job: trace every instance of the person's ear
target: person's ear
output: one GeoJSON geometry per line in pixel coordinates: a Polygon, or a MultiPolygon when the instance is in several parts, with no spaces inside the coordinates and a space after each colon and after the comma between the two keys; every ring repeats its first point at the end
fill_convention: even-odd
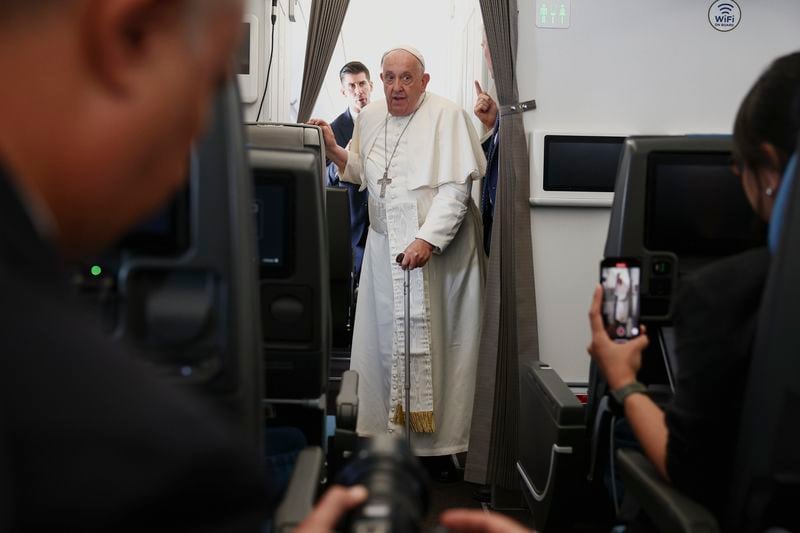
{"type": "Polygon", "coordinates": [[[773,191],[777,191],[782,178],[782,169],[785,163],[785,159],[774,145],[768,142],[764,142],[759,146],[765,158],[766,164],[760,173],[764,182],[762,185],[765,189],[769,188],[773,191]]]}
{"type": "Polygon", "coordinates": [[[430,80],[430,75],[427,73],[425,73],[422,78],[423,89],[426,89],[428,84],[430,80]]]}
{"type": "Polygon", "coordinates": [[[89,67],[96,81],[108,90],[119,93],[125,93],[129,91],[143,69],[147,67],[153,59],[158,57],[165,33],[165,29],[171,29],[174,25],[182,23],[181,17],[185,17],[183,0],[87,0],[82,23],[82,36],[89,67]]]}
{"type": "Polygon", "coordinates": [[[765,161],[765,165],[772,169],[778,170],[782,168],[784,164],[784,158],[778,150],[772,143],[766,142],[762,142],[759,146],[765,161]]]}

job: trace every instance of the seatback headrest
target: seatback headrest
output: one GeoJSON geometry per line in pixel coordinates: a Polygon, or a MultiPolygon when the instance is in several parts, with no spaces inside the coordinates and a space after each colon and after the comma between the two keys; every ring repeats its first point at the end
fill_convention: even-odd
{"type": "Polygon", "coordinates": [[[785,170],[777,196],[775,200],[769,226],[768,241],[770,252],[774,255],[777,249],[783,227],[791,190],[798,171],[798,154],[794,154],[789,161],[785,170]]]}

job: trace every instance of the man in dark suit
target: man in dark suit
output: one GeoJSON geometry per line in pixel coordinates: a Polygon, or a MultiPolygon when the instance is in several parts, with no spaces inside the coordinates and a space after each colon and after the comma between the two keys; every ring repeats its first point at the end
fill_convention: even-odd
{"type": "MultiPolygon", "coordinates": [[[[0,69],[5,75],[0,88],[0,454],[0,527],[1,531],[120,532],[146,531],[259,532],[265,513],[264,483],[258,465],[237,430],[225,424],[204,400],[170,383],[133,353],[108,340],[72,296],[62,263],[97,252],[163,203],[184,181],[186,157],[208,114],[211,95],[229,74],[241,27],[242,0],[62,0],[56,1],[6,0],[0,3],[0,69]]],[[[340,512],[365,497],[339,488],[307,523],[308,528],[330,529],[340,512]]]]}
{"type": "MultiPolygon", "coordinates": [[[[487,161],[487,170],[483,180],[480,206],[484,231],[484,250],[487,256],[490,252],[491,240],[497,188],[499,177],[499,162],[500,158],[499,145],[499,114],[497,105],[493,98],[481,87],[480,83],[475,80],[476,100],[473,112],[487,130],[487,134],[482,139],[482,145],[487,161]]],[[[484,57],[490,76],[493,72],[493,65],[487,38],[484,31],[482,45],[484,57]]]]}
{"type": "MultiPolygon", "coordinates": [[[[341,92],[349,101],[348,109],[340,115],[330,124],[338,145],[345,148],[352,138],[354,127],[354,121],[360,112],[370,101],[370,97],[373,86],[368,68],[362,63],[355,60],[344,65],[340,71],[341,92]]],[[[358,284],[369,225],[368,208],[368,194],[366,190],[360,192],[358,185],[340,181],[336,165],[329,163],[328,168],[328,185],[347,188],[350,206],[351,236],[354,264],[354,284],[358,284]]]]}
{"type": "Polygon", "coordinates": [[[484,251],[488,257],[490,251],[492,230],[498,180],[499,176],[499,115],[497,105],[488,93],[482,89],[479,82],[475,80],[475,85],[477,96],[474,112],[488,130],[487,134],[482,140],[482,145],[487,161],[487,170],[483,180],[480,207],[482,215],[484,234],[484,251]]]}

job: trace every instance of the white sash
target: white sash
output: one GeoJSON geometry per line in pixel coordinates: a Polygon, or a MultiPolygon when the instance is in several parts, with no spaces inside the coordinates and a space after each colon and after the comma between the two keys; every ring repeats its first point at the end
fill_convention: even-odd
{"type": "MultiPolygon", "coordinates": [[[[404,272],[396,262],[396,257],[413,241],[418,230],[418,214],[416,200],[392,201],[387,199],[385,203],[391,267],[394,305],[393,314],[394,318],[389,429],[401,429],[404,423],[405,381],[404,272]]],[[[425,267],[410,271],[410,320],[411,386],[410,394],[411,426],[414,432],[434,433],[432,367],[430,333],[430,306],[425,267]]]]}

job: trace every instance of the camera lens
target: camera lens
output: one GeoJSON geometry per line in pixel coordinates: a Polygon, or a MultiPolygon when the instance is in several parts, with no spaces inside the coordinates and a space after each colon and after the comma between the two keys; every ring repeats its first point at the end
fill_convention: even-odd
{"type": "Polygon", "coordinates": [[[346,520],[345,531],[361,533],[415,533],[419,531],[429,508],[429,491],[427,474],[404,440],[386,435],[382,435],[365,442],[351,462],[339,474],[337,482],[345,486],[362,485],[368,490],[369,496],[366,502],[349,514],[346,520]]]}

